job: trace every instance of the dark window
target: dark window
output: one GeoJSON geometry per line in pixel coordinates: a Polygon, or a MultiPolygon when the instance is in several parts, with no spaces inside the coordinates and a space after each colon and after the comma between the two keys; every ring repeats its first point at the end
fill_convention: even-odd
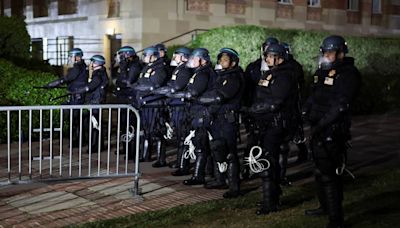
{"type": "Polygon", "coordinates": [[[246,8],[246,4],[247,6],[246,0],[226,0],[226,13],[231,14],[245,14],[246,8]]]}
{"type": "Polygon", "coordinates": [[[73,14],[77,13],[77,0],[58,0],[58,15],[64,15],[73,14]]]}
{"type": "Polygon", "coordinates": [[[108,0],[108,18],[117,17],[121,16],[120,15],[120,1],[118,0],[108,0]]]}
{"type": "Polygon", "coordinates": [[[60,65],[67,64],[68,60],[68,51],[72,49],[74,45],[74,40],[73,36],[70,36],[66,37],[57,37],[56,40],[56,65],[60,65]]]}
{"type": "Polygon", "coordinates": [[[372,13],[375,14],[380,14],[382,12],[381,9],[381,1],[379,0],[373,0],[372,3],[372,13]]]}
{"type": "Polygon", "coordinates": [[[210,0],[187,0],[187,10],[190,11],[205,12],[209,12],[209,6],[210,0]]]}
{"type": "Polygon", "coordinates": [[[33,16],[34,18],[41,17],[47,17],[48,15],[48,0],[33,0],[33,16]]]}
{"type": "Polygon", "coordinates": [[[359,0],[348,0],[347,9],[353,11],[358,11],[359,9],[359,0]]]}
{"type": "Polygon", "coordinates": [[[11,3],[11,15],[14,16],[18,17],[22,17],[24,13],[24,0],[12,0],[11,3]]]}
{"type": "Polygon", "coordinates": [[[37,39],[32,39],[32,43],[31,45],[32,51],[31,49],[32,57],[32,58],[40,60],[43,60],[43,39],[41,38],[35,38],[37,39]]]}

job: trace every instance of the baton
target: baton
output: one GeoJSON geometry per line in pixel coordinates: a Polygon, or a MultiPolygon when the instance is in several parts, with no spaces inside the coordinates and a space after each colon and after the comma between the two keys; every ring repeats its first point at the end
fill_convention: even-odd
{"type": "Polygon", "coordinates": [[[53,101],[66,97],[71,95],[72,94],[68,93],[57,97],[51,98],[49,100],[50,102],[53,101]]]}

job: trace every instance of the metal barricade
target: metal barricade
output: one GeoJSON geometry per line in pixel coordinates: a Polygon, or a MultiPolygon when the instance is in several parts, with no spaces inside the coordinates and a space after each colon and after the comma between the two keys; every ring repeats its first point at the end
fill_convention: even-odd
{"type": "Polygon", "coordinates": [[[134,176],[132,192],[137,197],[139,193],[139,145],[140,123],[139,112],[130,105],[106,104],[108,105],[75,105],[53,106],[6,106],[0,107],[0,124],[3,128],[2,141],[0,148],[0,185],[5,185],[19,183],[29,183],[33,181],[42,181],[72,179],[106,177],[134,176]],[[97,151],[92,151],[92,134],[97,134],[97,151]],[[106,143],[104,151],[101,151],[103,135],[106,143]],[[125,151],[120,152],[120,146],[123,142],[125,146],[125,151]],[[134,154],[133,162],[128,161],[133,158],[128,156],[134,154]],[[74,142],[73,138],[79,138],[74,142]],[[134,139],[134,143],[128,143],[134,139]],[[88,149],[84,153],[83,149],[88,149]],[[124,126],[120,125],[124,122],[124,126]]]}

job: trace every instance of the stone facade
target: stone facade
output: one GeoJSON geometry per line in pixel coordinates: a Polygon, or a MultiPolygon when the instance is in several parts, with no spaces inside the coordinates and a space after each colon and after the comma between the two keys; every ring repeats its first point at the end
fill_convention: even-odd
{"type": "MultiPolygon", "coordinates": [[[[321,30],[340,34],[384,36],[398,36],[400,32],[400,0],[380,0],[381,11],[377,13],[372,13],[372,0],[359,0],[358,10],[347,10],[348,0],[320,0],[317,4],[309,6],[307,0],[293,0],[280,2],[275,0],[146,0],[68,0],[68,4],[59,5],[61,0],[0,0],[3,15],[9,15],[21,12],[21,7],[12,10],[13,5],[20,6],[19,2],[25,2],[22,10],[26,20],[28,30],[33,40],[42,41],[44,59],[50,59],[50,63],[57,64],[63,63],[60,59],[65,57],[65,51],[72,46],[77,46],[82,48],[89,58],[93,54],[103,53],[109,62],[116,45],[130,45],[139,50],[147,46],[166,40],[194,29],[208,29],[223,26],[243,24],[257,25],[266,27],[288,29],[321,30]],[[43,2],[47,2],[48,15],[43,6],[43,2]]],[[[167,43],[167,45],[176,44],[183,44],[191,40],[192,33],[167,43]]]]}

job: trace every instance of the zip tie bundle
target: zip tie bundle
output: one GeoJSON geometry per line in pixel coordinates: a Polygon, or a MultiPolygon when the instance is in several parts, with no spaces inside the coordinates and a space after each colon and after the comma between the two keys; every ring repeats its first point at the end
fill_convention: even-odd
{"type": "Polygon", "coordinates": [[[92,115],[91,120],[93,128],[94,128],[98,130],[100,130],[99,127],[99,125],[97,119],[93,116],[92,115]]]}
{"type": "Polygon", "coordinates": [[[135,134],[134,135],[134,130],[135,130],[133,126],[131,125],[129,129],[131,130],[127,132],[129,133],[127,134],[125,134],[121,135],[121,137],[120,141],[122,142],[126,142],[126,141],[130,142],[133,138],[135,134]]]}
{"type": "Polygon", "coordinates": [[[221,173],[227,172],[226,171],[228,167],[228,166],[227,162],[221,162],[223,163],[217,162],[219,171],[221,173]]]}
{"type": "Polygon", "coordinates": [[[263,172],[265,170],[269,169],[270,165],[270,162],[266,159],[258,159],[261,157],[262,153],[262,148],[259,146],[253,146],[250,151],[249,153],[249,157],[245,157],[246,165],[250,165],[249,166],[252,172],[257,173],[263,172]],[[260,150],[256,156],[253,155],[253,151],[256,149],[260,150]],[[266,167],[265,167],[263,163],[267,163],[266,167]]]}
{"type": "Polygon", "coordinates": [[[165,140],[166,139],[172,139],[173,135],[173,131],[174,132],[171,126],[166,122],[165,123],[165,124],[167,128],[167,130],[166,135],[163,136],[165,140]]]}
{"type": "Polygon", "coordinates": [[[355,178],[355,177],[353,173],[349,170],[346,167],[345,162],[343,162],[341,167],[337,167],[336,170],[336,174],[339,175],[339,176],[343,174],[345,170],[354,180],[355,178]]]}
{"type": "Polygon", "coordinates": [[[207,130],[209,141],[212,141],[213,139],[213,138],[210,132],[208,131],[207,130]]]}
{"type": "Polygon", "coordinates": [[[189,135],[185,138],[184,142],[184,146],[185,145],[189,146],[189,149],[184,152],[184,158],[187,159],[191,158],[192,159],[196,159],[196,156],[194,152],[195,151],[195,147],[193,143],[192,138],[195,137],[195,130],[191,130],[189,135]]]}

